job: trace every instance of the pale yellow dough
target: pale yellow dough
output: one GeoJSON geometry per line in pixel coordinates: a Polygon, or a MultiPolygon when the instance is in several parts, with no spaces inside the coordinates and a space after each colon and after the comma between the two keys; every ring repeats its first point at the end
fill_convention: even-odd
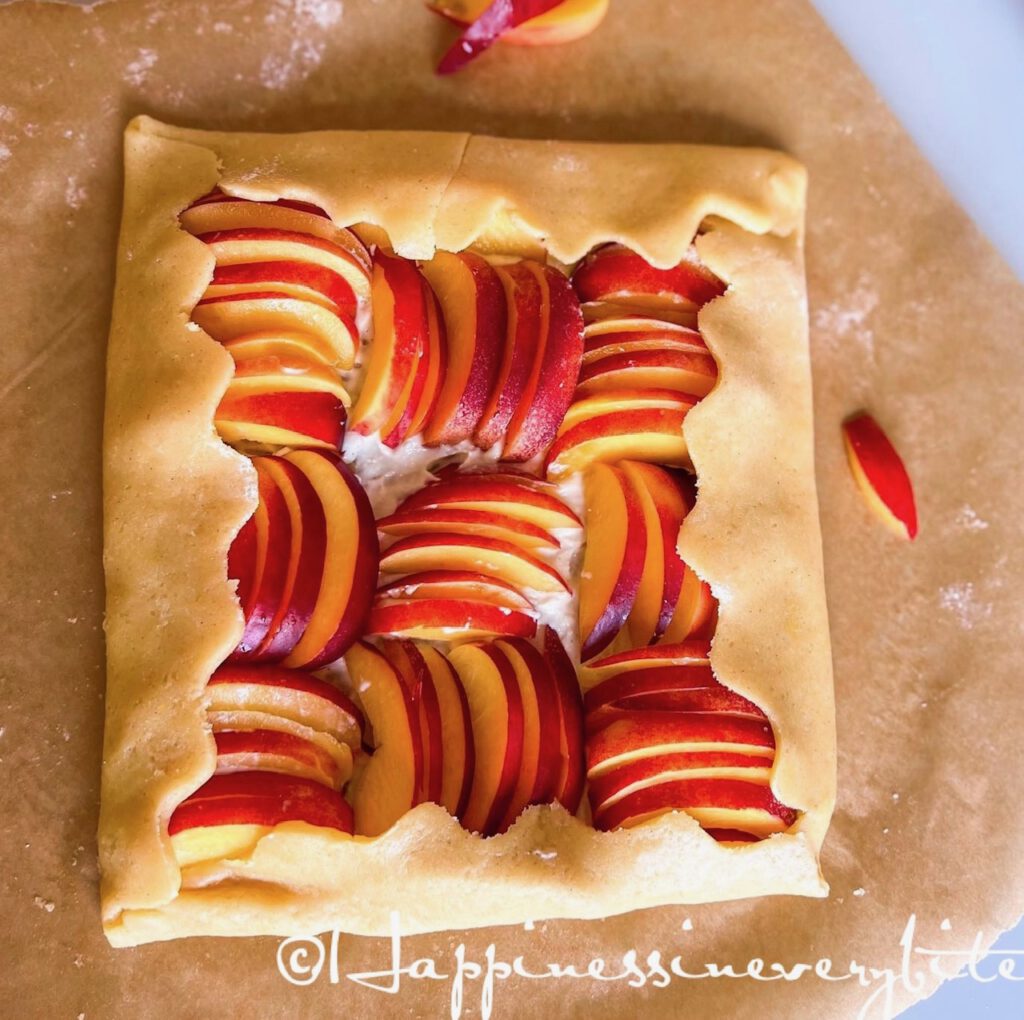
{"type": "Polygon", "coordinates": [[[826,895],[817,860],[835,798],[834,704],[813,459],[811,388],[802,257],[804,169],[783,154],[753,149],[518,141],[450,133],[334,132],[288,135],[227,134],[179,129],[137,117],[126,132],[126,187],[109,355],[104,450],[108,689],[99,839],[104,927],[111,944],[123,946],[193,934],[389,933],[393,910],[406,933],[564,917],[597,917],[653,906],[775,894],[826,895]],[[680,536],[682,554],[710,584],[722,605],[711,661],[720,680],[762,706],[774,724],[778,747],[772,787],[780,800],[803,811],[795,831],[738,849],[719,846],[685,815],[667,815],[638,829],[600,834],[558,808],[531,808],[507,834],[486,840],[466,832],[438,806],[422,804],[376,841],[289,822],[263,838],[249,857],[179,871],[165,830],[172,809],[212,773],[216,754],[204,712],[204,685],[242,634],[241,612],[226,573],[226,550],[255,503],[254,469],[217,438],[212,415],[233,369],[229,354],[188,320],[213,271],[205,246],[178,228],[177,213],[216,184],[243,197],[304,199],[325,208],[337,223],[371,222],[387,230],[399,254],[419,258],[467,247],[495,221],[517,224],[542,240],[556,259],[571,264],[597,243],[619,239],[662,267],[678,262],[702,222],[712,228],[697,240],[702,259],[731,286],[701,313],[701,328],[721,367],[721,384],[686,418],[686,436],[699,478],[700,497],[680,536]]]}

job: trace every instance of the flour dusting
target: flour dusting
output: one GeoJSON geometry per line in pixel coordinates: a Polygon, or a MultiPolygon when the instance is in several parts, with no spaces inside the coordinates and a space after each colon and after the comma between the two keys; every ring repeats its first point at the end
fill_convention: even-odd
{"type": "Polygon", "coordinates": [[[992,605],[979,601],[972,582],[959,582],[942,587],[939,593],[939,605],[945,610],[952,613],[962,628],[969,630],[978,622],[989,617],[992,612],[992,605]]]}
{"type": "Polygon", "coordinates": [[[283,54],[268,54],[260,65],[259,80],[266,89],[278,91],[305,80],[320,66],[326,46],[325,39],[314,37],[318,31],[330,29],[339,23],[343,14],[342,0],[279,0],[263,19],[267,25],[275,25],[286,20],[292,27],[292,39],[287,52],[283,54]]]}
{"type": "Polygon", "coordinates": [[[834,302],[822,308],[817,309],[814,315],[814,328],[832,341],[854,341],[863,347],[869,356],[874,356],[874,334],[869,322],[871,315],[879,304],[879,294],[862,277],[856,286],[847,292],[843,300],[834,302]]]}
{"type": "Polygon", "coordinates": [[[142,86],[146,80],[149,72],[157,63],[158,55],[154,50],[142,49],[135,60],[128,64],[124,72],[124,78],[130,84],[136,87],[142,86]]]}
{"type": "Polygon", "coordinates": [[[11,157],[12,153],[10,148],[4,143],[0,142],[0,164],[1,164],[11,157]]]}
{"type": "Polygon", "coordinates": [[[961,528],[968,531],[981,531],[989,528],[989,522],[981,518],[970,505],[966,504],[958,511],[955,521],[957,525],[961,528]]]}

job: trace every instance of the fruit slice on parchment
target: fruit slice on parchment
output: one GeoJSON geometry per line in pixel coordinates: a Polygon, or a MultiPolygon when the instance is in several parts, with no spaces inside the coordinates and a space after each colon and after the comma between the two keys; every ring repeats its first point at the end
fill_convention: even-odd
{"type": "Polygon", "coordinates": [[[437,69],[437,74],[446,75],[458,71],[500,39],[516,45],[531,46],[555,45],[576,40],[594,30],[607,12],[610,0],[430,0],[429,8],[466,29],[445,55],[437,69]]]}
{"type": "Polygon", "coordinates": [[[868,505],[891,531],[903,538],[913,541],[918,531],[917,512],[912,484],[902,460],[883,430],[867,412],[860,412],[843,423],[843,438],[851,471],[868,505]]]}

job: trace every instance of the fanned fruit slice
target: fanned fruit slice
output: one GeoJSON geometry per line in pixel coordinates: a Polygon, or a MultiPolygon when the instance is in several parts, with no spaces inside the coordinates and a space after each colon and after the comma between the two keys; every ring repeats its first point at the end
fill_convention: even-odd
{"type": "Polygon", "coordinates": [[[359,641],[350,647],[345,657],[348,672],[368,718],[373,736],[373,752],[368,762],[351,783],[350,792],[355,818],[355,830],[358,835],[375,836],[383,833],[418,803],[423,786],[424,754],[419,709],[413,689],[383,653],[364,641],[359,641]]]}
{"type": "Polygon", "coordinates": [[[260,500],[253,518],[243,528],[229,552],[229,575],[239,581],[239,595],[246,622],[243,638],[233,658],[283,662],[288,667],[315,668],[337,659],[360,633],[368,612],[377,570],[378,545],[369,502],[357,479],[339,459],[316,451],[296,451],[279,458],[253,458],[260,484],[260,500]]]}
{"type": "Polygon", "coordinates": [[[378,252],[374,258],[372,281],[373,340],[370,350],[366,375],[359,398],[352,413],[352,430],[364,435],[382,431],[389,436],[396,426],[385,428],[393,421],[400,420],[413,394],[420,366],[428,355],[430,345],[428,313],[424,282],[413,262],[378,252]]]}
{"type": "Polygon", "coordinates": [[[353,830],[352,810],[340,793],[315,780],[267,771],[242,771],[215,775],[179,805],[171,815],[168,830],[177,861],[183,867],[205,861],[246,855],[264,835],[281,823],[298,822],[351,834],[353,830]]]}
{"type": "Polygon", "coordinates": [[[283,447],[339,450],[343,439],[349,396],[337,372],[308,345],[288,337],[271,337],[260,334],[235,338],[224,345],[235,361],[235,373],[215,414],[215,423],[222,438],[229,443],[245,444],[271,450],[283,447]]]}
{"type": "Polygon", "coordinates": [[[703,265],[692,246],[682,262],[668,269],[657,269],[640,255],[621,244],[613,243],[596,248],[581,262],[572,275],[573,285],[582,302],[611,302],[659,317],[662,311],[697,310],[709,301],[724,293],[725,285],[703,265]]]}
{"type": "Polygon", "coordinates": [[[437,298],[443,315],[447,348],[444,372],[437,398],[424,430],[424,441],[428,446],[469,440],[480,422],[492,392],[506,341],[507,317],[505,291],[496,270],[481,256],[467,251],[459,253],[438,252],[434,258],[422,264],[421,270],[437,298]]]}
{"type": "Polygon", "coordinates": [[[589,793],[595,826],[606,829],[636,825],[671,810],[686,811],[717,839],[740,842],[758,839],[790,828],[797,813],[777,801],[769,786],[776,745],[769,721],[759,708],[717,681],[699,643],[692,644],[626,653],[599,661],[601,679],[585,696],[589,793]]]}
{"type": "Polygon", "coordinates": [[[615,642],[638,646],[660,641],[675,643],[710,636],[716,620],[716,604],[709,588],[680,557],[677,547],[680,528],[695,499],[689,478],[651,464],[625,461],[616,466],[595,463],[585,477],[586,527],[587,540],[580,583],[580,628],[582,644],[581,658],[586,662],[615,642]]]}

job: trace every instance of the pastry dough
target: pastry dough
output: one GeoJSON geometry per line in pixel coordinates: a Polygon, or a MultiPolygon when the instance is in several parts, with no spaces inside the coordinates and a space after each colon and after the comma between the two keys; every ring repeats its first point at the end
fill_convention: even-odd
{"type": "Polygon", "coordinates": [[[421,132],[329,132],[289,135],[228,134],[180,129],[137,117],[126,132],[126,188],[109,354],[104,449],[108,688],[99,840],[104,928],[111,944],[127,945],[194,934],[298,934],[334,928],[367,935],[388,934],[392,910],[406,933],[564,917],[597,917],[661,904],[705,902],[769,894],[825,895],[818,859],[835,796],[834,704],[813,462],[812,408],[802,255],[805,171],[783,154],[756,149],[545,142],[421,132]],[[398,254],[414,259],[469,246],[497,220],[517,224],[568,265],[601,241],[620,240],[660,267],[677,263],[703,223],[697,246],[704,263],[731,286],[701,313],[700,329],[721,367],[721,383],[685,420],[686,437],[699,479],[700,499],[682,529],[680,551],[721,601],[711,662],[720,680],[765,709],[778,743],[771,788],[779,799],[802,812],[791,832],[741,847],[719,845],[684,813],[667,814],[639,828],[598,833],[557,806],[530,807],[507,833],[485,840],[465,830],[438,805],[422,804],[373,841],[299,823],[280,824],[247,857],[179,870],[166,831],[171,810],[213,772],[216,753],[203,706],[206,681],[239,640],[243,619],[225,570],[229,544],[256,504],[254,469],[217,437],[212,415],[233,371],[230,355],[188,320],[214,269],[210,252],[177,224],[178,213],[214,186],[248,199],[299,199],[323,207],[337,223],[371,222],[387,231],[398,254]]]}

